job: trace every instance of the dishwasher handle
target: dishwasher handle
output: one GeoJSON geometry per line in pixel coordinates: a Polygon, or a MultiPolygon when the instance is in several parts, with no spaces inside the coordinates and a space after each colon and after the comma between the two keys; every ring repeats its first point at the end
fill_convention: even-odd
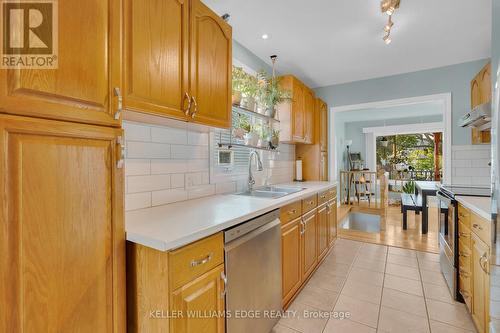
{"type": "Polygon", "coordinates": [[[225,252],[229,251],[250,240],[257,237],[263,233],[273,228],[278,227],[282,224],[281,223],[279,219],[276,219],[272,221],[246,234],[240,237],[235,239],[230,242],[225,244],[225,252]]]}

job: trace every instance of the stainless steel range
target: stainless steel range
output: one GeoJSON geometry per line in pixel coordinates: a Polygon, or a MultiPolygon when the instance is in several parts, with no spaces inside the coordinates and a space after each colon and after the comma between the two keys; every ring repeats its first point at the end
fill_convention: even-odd
{"type": "Polygon", "coordinates": [[[459,276],[458,274],[459,258],[458,252],[459,246],[458,223],[458,217],[457,213],[458,203],[455,196],[482,196],[489,197],[491,194],[491,188],[444,185],[438,185],[438,190],[437,194],[439,211],[439,236],[440,260],[441,270],[450,290],[450,292],[455,300],[463,302],[462,297],[459,292],[458,280],[459,276]]]}

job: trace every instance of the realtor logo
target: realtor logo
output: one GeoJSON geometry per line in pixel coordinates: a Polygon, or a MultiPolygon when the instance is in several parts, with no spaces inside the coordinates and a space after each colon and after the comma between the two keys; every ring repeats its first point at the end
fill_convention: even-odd
{"type": "Polygon", "coordinates": [[[20,0],[16,1],[8,0],[1,1],[1,12],[2,24],[1,28],[2,44],[2,58],[0,68],[7,69],[53,69],[57,68],[58,62],[57,52],[58,48],[57,39],[57,0],[31,1],[20,0]]]}

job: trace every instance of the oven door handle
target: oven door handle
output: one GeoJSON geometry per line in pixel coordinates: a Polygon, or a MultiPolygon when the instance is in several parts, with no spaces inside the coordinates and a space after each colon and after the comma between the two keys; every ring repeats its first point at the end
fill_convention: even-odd
{"type": "Polygon", "coordinates": [[[444,202],[446,205],[447,206],[451,206],[452,204],[452,200],[449,198],[445,196],[439,192],[437,192],[436,195],[437,199],[444,202]]]}

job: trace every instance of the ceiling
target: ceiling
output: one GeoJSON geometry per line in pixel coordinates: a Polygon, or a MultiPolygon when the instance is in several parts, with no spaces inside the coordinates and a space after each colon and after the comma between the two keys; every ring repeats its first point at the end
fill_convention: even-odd
{"type": "Polygon", "coordinates": [[[233,38],[270,64],[269,55],[278,54],[277,70],[281,73],[293,73],[311,87],[318,87],[428,69],[491,57],[491,0],[402,0],[400,8],[393,17],[392,43],[386,46],[382,40],[384,27],[388,16],[380,12],[380,0],[203,0],[207,5],[221,15],[228,12],[231,16],[230,23],[233,27],[233,38]],[[266,41],[260,37],[264,34],[270,35],[266,41]]]}

